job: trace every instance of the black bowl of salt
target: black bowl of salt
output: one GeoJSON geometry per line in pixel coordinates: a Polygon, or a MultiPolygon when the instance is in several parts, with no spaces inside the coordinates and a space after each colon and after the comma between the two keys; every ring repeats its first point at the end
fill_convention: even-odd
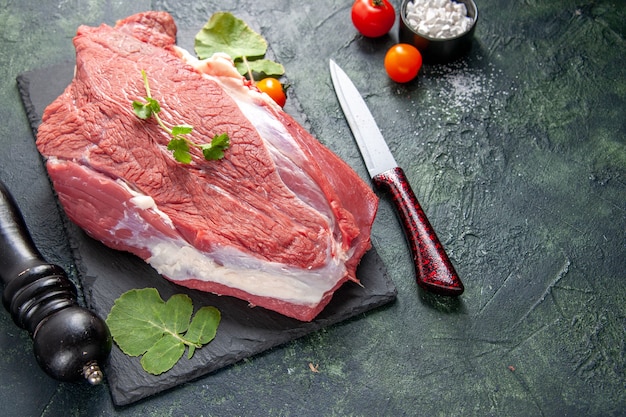
{"type": "Polygon", "coordinates": [[[425,62],[432,63],[445,63],[453,61],[462,57],[471,49],[472,42],[478,16],[478,9],[473,0],[403,0],[400,11],[399,38],[400,42],[411,44],[418,48],[425,62]]]}

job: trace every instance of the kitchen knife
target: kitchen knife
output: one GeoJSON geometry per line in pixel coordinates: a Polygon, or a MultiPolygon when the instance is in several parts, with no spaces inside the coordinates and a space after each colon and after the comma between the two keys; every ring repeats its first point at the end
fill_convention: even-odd
{"type": "Polygon", "coordinates": [[[356,141],[371,178],[376,187],[388,192],[399,215],[412,253],[417,275],[417,284],[425,290],[441,295],[458,296],[464,291],[464,287],[436,234],[419,203],[402,169],[398,166],[365,102],[355,86],[345,73],[334,61],[330,59],[330,69],[333,85],[340,104],[356,141]]]}

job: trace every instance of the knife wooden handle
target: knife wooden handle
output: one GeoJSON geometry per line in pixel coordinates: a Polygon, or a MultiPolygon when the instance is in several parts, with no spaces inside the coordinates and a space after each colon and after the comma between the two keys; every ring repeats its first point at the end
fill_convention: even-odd
{"type": "Polygon", "coordinates": [[[18,326],[27,330],[33,340],[33,351],[40,366],[49,376],[62,381],[71,381],[85,379],[92,384],[101,383],[103,376],[98,364],[103,363],[109,355],[112,344],[111,336],[105,321],[89,310],[80,306],[77,301],[77,289],[61,267],[47,262],[36,248],[14,199],[0,180],[0,283],[4,284],[2,302],[18,326]]]}
{"type": "Polygon", "coordinates": [[[463,293],[464,287],[436,234],[429,222],[412,189],[404,172],[399,166],[377,175],[372,178],[375,185],[389,193],[401,219],[413,257],[417,275],[417,284],[427,291],[442,295],[457,296],[463,293]]]}

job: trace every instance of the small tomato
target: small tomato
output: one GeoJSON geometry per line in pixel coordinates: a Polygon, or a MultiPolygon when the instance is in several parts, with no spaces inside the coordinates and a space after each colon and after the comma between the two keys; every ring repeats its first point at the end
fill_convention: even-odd
{"type": "Polygon", "coordinates": [[[282,84],[277,79],[270,77],[261,80],[256,83],[257,88],[263,92],[269,95],[279,106],[283,107],[286,103],[286,95],[282,84]]]}
{"type": "Polygon", "coordinates": [[[391,79],[399,83],[405,83],[410,81],[416,77],[422,65],[422,56],[418,49],[411,45],[400,43],[391,47],[386,54],[384,61],[384,65],[387,73],[391,79]]]}
{"type": "Polygon", "coordinates": [[[388,0],[356,0],[353,5],[351,11],[351,15],[352,21],[357,30],[364,36],[373,38],[382,36],[388,33],[394,24],[396,15],[394,7],[390,4],[388,0]]]}

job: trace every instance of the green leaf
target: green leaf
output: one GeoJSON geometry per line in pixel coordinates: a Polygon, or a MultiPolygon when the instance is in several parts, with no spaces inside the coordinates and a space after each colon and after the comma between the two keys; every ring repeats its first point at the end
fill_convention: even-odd
{"type": "Polygon", "coordinates": [[[217,135],[213,138],[210,144],[204,144],[198,145],[201,149],[206,160],[216,160],[220,159],[224,157],[224,151],[229,148],[230,144],[229,136],[225,132],[224,134],[217,135]]]}
{"type": "Polygon", "coordinates": [[[211,146],[215,147],[219,147],[223,149],[227,149],[228,148],[230,144],[230,140],[228,134],[224,133],[223,134],[217,135],[212,139],[211,146]]]}
{"type": "Polygon", "coordinates": [[[151,110],[153,114],[156,114],[160,112],[162,110],[158,101],[150,97],[145,97],[146,102],[147,100],[147,105],[151,110]]]}
{"type": "Polygon", "coordinates": [[[135,114],[140,118],[144,120],[149,119],[152,115],[152,109],[149,104],[140,102],[141,101],[133,101],[132,103],[135,114]]]}
{"type": "Polygon", "coordinates": [[[138,356],[143,354],[158,341],[162,338],[164,331],[163,324],[158,312],[165,304],[159,295],[156,289],[147,289],[145,290],[132,290],[126,293],[116,301],[106,321],[109,328],[116,342],[122,351],[131,356],[138,356]]]}
{"type": "Polygon", "coordinates": [[[135,114],[140,118],[145,120],[160,112],[161,110],[159,102],[149,97],[145,97],[146,103],[136,100],[132,102],[132,104],[135,114]]]}
{"type": "MultiPolygon", "coordinates": [[[[221,315],[218,309],[214,307],[204,307],[198,310],[191,323],[185,337],[189,342],[201,345],[206,344],[215,338],[218,326],[221,319],[221,315]]],[[[192,344],[189,347],[188,359],[192,357],[196,347],[192,344]]]]}
{"type": "Polygon", "coordinates": [[[195,52],[200,59],[210,58],[214,53],[221,52],[228,54],[234,60],[244,57],[260,57],[264,56],[267,50],[267,43],[263,37],[254,31],[242,20],[227,12],[218,12],[213,14],[205,26],[196,34],[195,41],[195,52]]]}
{"type": "Polygon", "coordinates": [[[198,310],[192,320],[188,330],[185,336],[189,342],[203,345],[213,340],[216,335],[217,328],[221,319],[221,313],[217,308],[210,306],[205,306],[198,310]]]}
{"type": "Polygon", "coordinates": [[[218,160],[224,157],[224,152],[223,150],[218,148],[214,148],[209,145],[201,145],[201,147],[205,160],[218,160]]]}
{"type": "Polygon", "coordinates": [[[193,306],[191,298],[184,294],[176,294],[169,299],[162,308],[155,312],[156,316],[159,317],[161,323],[166,330],[177,335],[185,332],[188,330],[189,324],[193,311],[193,306]]]}
{"type": "Polygon", "coordinates": [[[247,64],[241,61],[235,63],[237,69],[240,74],[244,76],[248,74],[248,66],[252,72],[266,76],[278,76],[283,75],[285,71],[284,67],[280,64],[270,60],[264,59],[259,59],[255,60],[248,60],[247,64]]]}
{"type": "Polygon", "coordinates": [[[144,370],[154,375],[158,375],[171,369],[180,359],[184,355],[185,345],[179,341],[181,340],[170,334],[165,335],[146,352],[142,357],[140,362],[144,370]]]}
{"type": "Polygon", "coordinates": [[[186,125],[177,125],[172,127],[172,136],[177,136],[181,135],[190,134],[193,130],[193,126],[184,124],[186,125]]]}
{"type": "Polygon", "coordinates": [[[171,139],[168,144],[167,149],[172,151],[175,159],[179,162],[186,164],[190,164],[192,160],[191,155],[189,151],[189,145],[188,141],[183,138],[176,138],[171,139]]]}
{"type": "Polygon", "coordinates": [[[196,349],[211,341],[215,336],[221,317],[219,311],[213,307],[200,308],[192,320],[193,306],[192,301],[187,295],[181,294],[173,295],[166,303],[162,300],[157,290],[153,288],[131,290],[121,295],[115,302],[106,320],[113,339],[123,352],[130,356],[142,356],[140,363],[147,372],[157,375],[167,371],[173,367],[184,354],[185,346],[189,346],[189,358],[191,358],[196,349]]]}

